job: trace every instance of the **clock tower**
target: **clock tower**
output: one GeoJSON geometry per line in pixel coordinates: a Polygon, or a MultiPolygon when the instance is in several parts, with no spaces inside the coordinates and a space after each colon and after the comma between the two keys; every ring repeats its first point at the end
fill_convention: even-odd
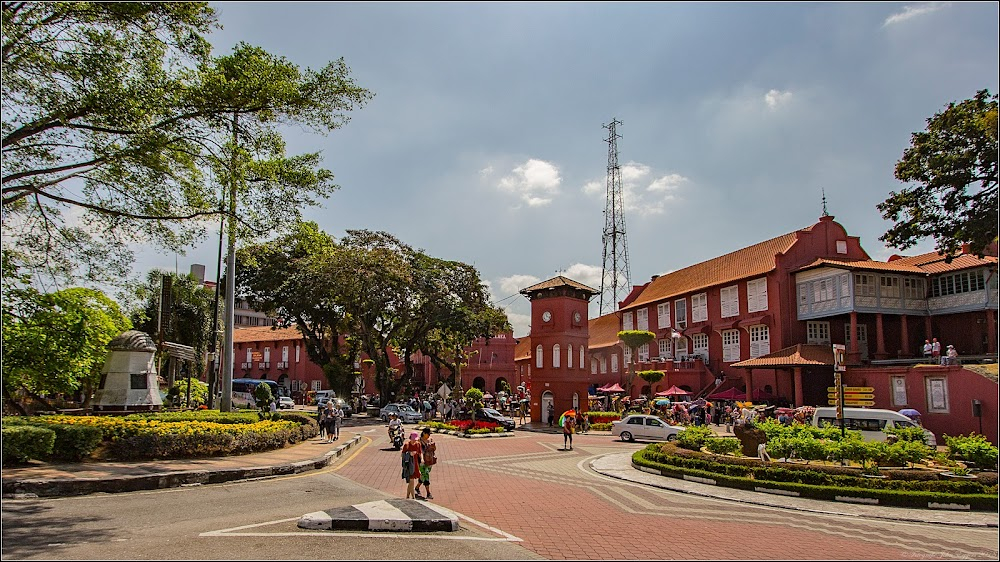
{"type": "Polygon", "coordinates": [[[600,293],[592,288],[562,276],[558,276],[519,291],[531,301],[530,359],[531,371],[531,419],[547,423],[548,404],[553,403],[555,410],[555,424],[563,412],[573,407],[586,411],[588,407],[589,370],[587,365],[590,356],[587,351],[589,336],[588,307],[590,299],[600,293]]]}

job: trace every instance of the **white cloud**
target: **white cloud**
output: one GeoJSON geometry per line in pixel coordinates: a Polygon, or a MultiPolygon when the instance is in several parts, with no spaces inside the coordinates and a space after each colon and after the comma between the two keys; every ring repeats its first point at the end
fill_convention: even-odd
{"type": "Polygon", "coordinates": [[[560,275],[589,286],[599,291],[601,283],[603,270],[601,266],[596,266],[579,263],[577,263],[570,266],[560,273],[560,275]]]}
{"type": "Polygon", "coordinates": [[[516,294],[521,290],[542,281],[537,277],[524,274],[514,274],[514,275],[500,279],[500,288],[505,296],[516,294]]]}
{"type": "Polygon", "coordinates": [[[493,167],[491,165],[486,167],[479,171],[479,174],[481,178],[486,179],[492,175],[494,171],[493,167]]]}
{"type": "Polygon", "coordinates": [[[792,93],[788,91],[782,91],[771,89],[765,94],[764,99],[768,107],[773,110],[782,105],[786,104],[792,97],[792,93]]]}
{"type": "Polygon", "coordinates": [[[950,6],[950,2],[930,2],[913,5],[908,5],[904,7],[902,12],[895,13],[886,18],[882,27],[886,27],[893,24],[900,23],[918,16],[934,12],[950,6]]]}
{"type": "Polygon", "coordinates": [[[530,331],[530,314],[524,314],[507,312],[507,317],[513,329],[514,337],[519,338],[529,335],[530,331]]]}
{"type": "MultiPolygon", "coordinates": [[[[652,168],[645,164],[634,162],[628,162],[620,167],[622,183],[624,211],[642,216],[661,214],[666,211],[668,203],[679,198],[680,191],[685,184],[689,183],[689,179],[677,173],[672,173],[650,179],[653,173],[652,168]]],[[[586,183],[582,189],[584,193],[591,196],[604,198],[606,191],[606,178],[605,183],[595,180],[586,183]]]]}
{"type": "Polygon", "coordinates": [[[551,163],[536,159],[529,159],[527,162],[513,169],[511,174],[504,177],[497,183],[500,189],[517,195],[530,206],[541,206],[549,204],[558,192],[561,181],[558,168],[551,163]]]}

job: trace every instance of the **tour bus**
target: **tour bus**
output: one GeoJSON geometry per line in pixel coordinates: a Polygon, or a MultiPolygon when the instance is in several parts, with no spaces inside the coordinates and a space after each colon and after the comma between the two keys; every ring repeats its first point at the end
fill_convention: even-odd
{"type": "Polygon", "coordinates": [[[270,385],[272,393],[276,400],[280,396],[284,395],[284,387],[279,385],[274,381],[263,379],[238,378],[240,379],[233,379],[232,386],[232,406],[236,408],[256,408],[256,401],[253,395],[254,390],[258,384],[263,383],[270,385]]]}
{"type": "MultiPolygon", "coordinates": [[[[913,427],[918,425],[906,416],[892,410],[851,407],[844,407],[844,425],[845,429],[860,431],[865,440],[874,441],[885,441],[888,435],[881,430],[887,428],[900,428],[913,427]]],[[[822,427],[828,424],[839,428],[840,423],[836,416],[836,407],[817,407],[813,416],[813,426],[822,427]]],[[[925,429],[924,431],[926,444],[932,447],[936,447],[936,439],[933,433],[925,429]]]]}

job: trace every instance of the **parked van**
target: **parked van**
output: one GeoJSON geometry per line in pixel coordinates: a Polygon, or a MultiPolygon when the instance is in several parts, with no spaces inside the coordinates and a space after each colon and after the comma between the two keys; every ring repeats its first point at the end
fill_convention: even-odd
{"type": "MultiPolygon", "coordinates": [[[[918,424],[902,414],[891,410],[850,407],[844,407],[844,428],[859,431],[865,439],[871,441],[885,441],[888,435],[881,430],[887,428],[901,428],[914,427],[918,424]]],[[[828,424],[839,428],[839,422],[836,416],[836,407],[816,407],[812,420],[814,427],[822,427],[828,424]]],[[[925,429],[925,443],[932,447],[936,447],[936,439],[933,433],[925,429]]]]}

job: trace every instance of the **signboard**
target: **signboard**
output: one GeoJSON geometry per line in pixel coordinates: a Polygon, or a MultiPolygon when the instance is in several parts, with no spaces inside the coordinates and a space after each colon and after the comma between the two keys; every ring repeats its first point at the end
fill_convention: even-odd
{"type": "MultiPolygon", "coordinates": [[[[874,406],[875,402],[872,400],[845,400],[844,406],[854,407],[867,406],[874,406]]],[[[828,405],[833,406],[839,405],[836,399],[828,399],[828,405]]]]}
{"type": "Polygon", "coordinates": [[[253,362],[259,362],[263,361],[263,353],[259,352],[253,352],[252,351],[251,356],[253,362]]]}

